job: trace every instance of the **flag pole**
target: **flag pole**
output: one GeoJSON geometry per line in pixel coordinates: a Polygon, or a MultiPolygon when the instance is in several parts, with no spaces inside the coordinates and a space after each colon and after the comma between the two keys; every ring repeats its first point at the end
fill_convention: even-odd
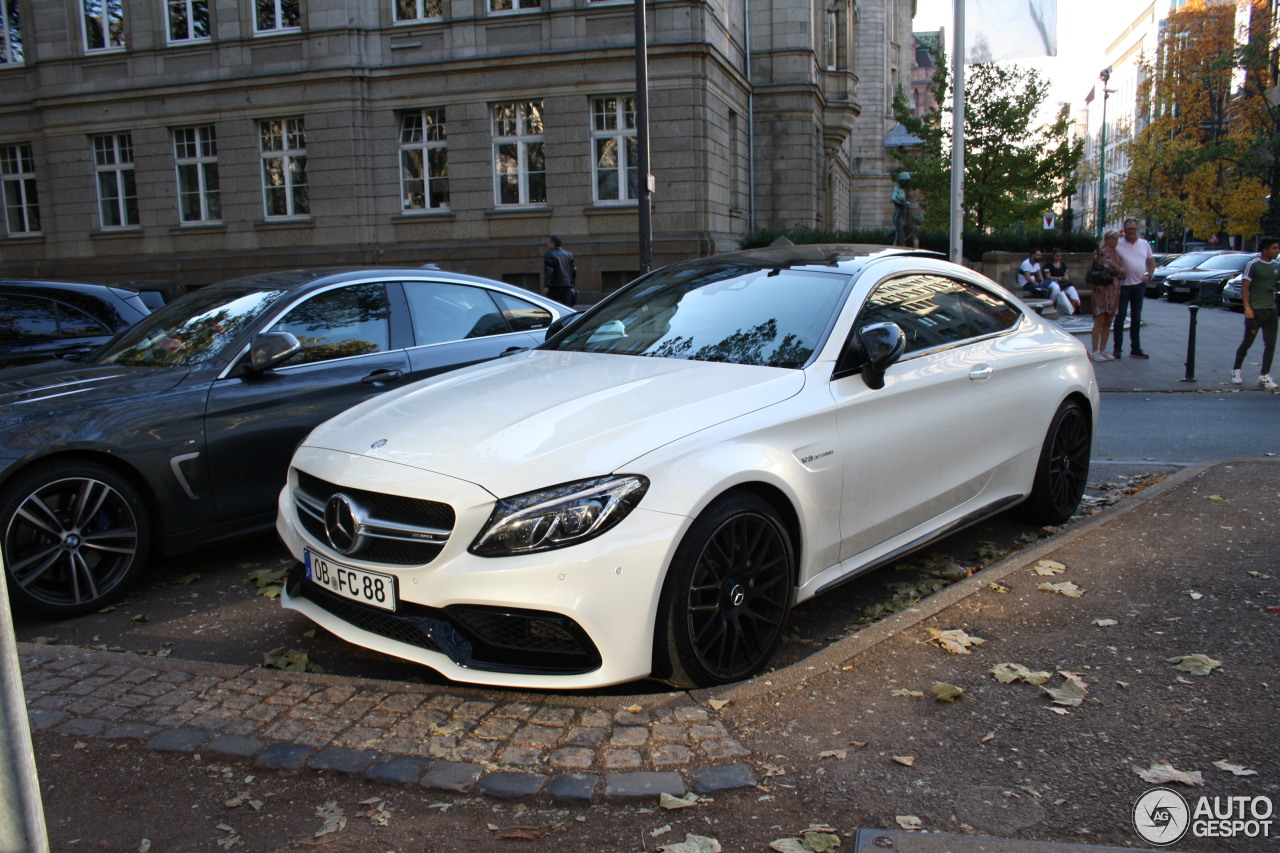
{"type": "Polygon", "coordinates": [[[963,240],[962,236],[963,222],[965,91],[964,76],[965,46],[965,0],[953,0],[954,11],[953,60],[953,115],[951,167],[950,260],[955,263],[963,263],[963,240]]]}

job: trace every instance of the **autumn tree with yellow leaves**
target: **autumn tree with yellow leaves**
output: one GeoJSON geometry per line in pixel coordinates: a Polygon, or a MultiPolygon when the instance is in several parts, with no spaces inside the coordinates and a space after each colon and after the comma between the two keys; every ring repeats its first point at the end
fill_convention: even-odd
{"type": "Polygon", "coordinates": [[[1265,0],[1250,0],[1251,20],[1241,26],[1235,3],[1194,0],[1170,14],[1155,57],[1146,57],[1139,63],[1144,75],[1138,91],[1138,127],[1116,142],[1129,156],[1132,166],[1117,187],[1119,210],[1140,212],[1170,228],[1180,225],[1201,236],[1235,234],[1251,237],[1259,233],[1259,221],[1268,208],[1267,199],[1277,162],[1272,153],[1280,142],[1280,115],[1266,98],[1275,83],[1271,44],[1275,28],[1265,0]]]}

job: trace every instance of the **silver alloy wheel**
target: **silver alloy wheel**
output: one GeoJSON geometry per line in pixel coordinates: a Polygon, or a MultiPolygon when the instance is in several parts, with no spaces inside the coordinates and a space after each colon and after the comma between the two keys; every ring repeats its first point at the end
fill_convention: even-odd
{"type": "Polygon", "coordinates": [[[23,498],[10,519],[3,539],[7,573],[19,592],[50,612],[79,612],[105,601],[135,569],[139,557],[140,523],[131,501],[111,484],[90,476],[57,478],[34,489],[23,498]]]}

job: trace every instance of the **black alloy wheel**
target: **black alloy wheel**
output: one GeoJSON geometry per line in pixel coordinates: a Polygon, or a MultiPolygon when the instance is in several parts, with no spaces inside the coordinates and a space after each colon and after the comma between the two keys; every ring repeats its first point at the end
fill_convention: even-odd
{"type": "Polygon", "coordinates": [[[1019,508],[1019,514],[1029,522],[1044,524],[1060,524],[1066,522],[1076,512],[1087,484],[1092,440],[1092,426],[1090,416],[1078,401],[1069,400],[1060,405],[1052,421],[1044,443],[1030,496],[1019,508]]]}
{"type": "Polygon", "coordinates": [[[95,611],[121,597],[133,584],[147,560],[150,530],[144,506],[132,484],[108,468],[89,462],[65,462],[32,470],[7,487],[0,499],[0,522],[3,526],[3,551],[11,601],[15,609],[44,616],[69,617],[95,611]]]}
{"type": "Polygon", "coordinates": [[[765,668],[781,642],[793,598],[796,558],[790,535],[774,507],[759,496],[744,493],[731,495],[708,508],[695,522],[677,550],[663,590],[655,643],[655,675],[678,687],[721,685],[753,676],[765,668]]]}

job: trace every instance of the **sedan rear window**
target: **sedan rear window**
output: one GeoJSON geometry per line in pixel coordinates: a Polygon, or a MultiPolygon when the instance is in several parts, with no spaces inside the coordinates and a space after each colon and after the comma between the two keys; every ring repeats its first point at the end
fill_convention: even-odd
{"type": "Polygon", "coordinates": [[[636,283],[581,319],[564,337],[549,346],[554,349],[792,368],[803,367],[820,347],[848,291],[848,275],[821,272],[722,265],[713,267],[681,267],[659,272],[636,283]]]}

